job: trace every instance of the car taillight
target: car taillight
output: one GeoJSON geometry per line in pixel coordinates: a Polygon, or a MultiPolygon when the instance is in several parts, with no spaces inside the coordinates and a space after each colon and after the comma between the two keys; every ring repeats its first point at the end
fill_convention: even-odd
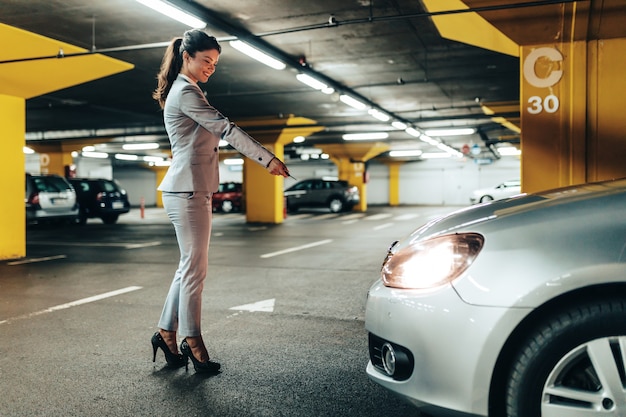
{"type": "Polygon", "coordinates": [[[40,202],[39,195],[36,191],[35,193],[33,193],[29,196],[28,203],[32,205],[39,205],[40,202]]]}

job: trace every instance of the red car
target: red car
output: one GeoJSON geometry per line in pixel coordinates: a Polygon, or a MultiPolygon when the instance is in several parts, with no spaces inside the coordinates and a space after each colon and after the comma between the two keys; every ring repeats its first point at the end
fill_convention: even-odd
{"type": "Polygon", "coordinates": [[[242,183],[228,182],[225,183],[221,183],[217,192],[213,194],[212,203],[213,211],[221,211],[227,213],[234,211],[242,211],[242,183]]]}

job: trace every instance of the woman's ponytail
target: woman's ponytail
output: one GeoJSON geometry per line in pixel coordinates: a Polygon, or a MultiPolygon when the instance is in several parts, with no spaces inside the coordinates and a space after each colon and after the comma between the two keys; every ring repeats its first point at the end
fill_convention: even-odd
{"type": "Polygon", "coordinates": [[[173,83],[182,67],[182,56],[181,49],[182,37],[177,37],[172,40],[165,51],[160,70],[157,76],[157,87],[151,96],[159,103],[159,105],[163,110],[165,103],[165,101],[173,83]]]}

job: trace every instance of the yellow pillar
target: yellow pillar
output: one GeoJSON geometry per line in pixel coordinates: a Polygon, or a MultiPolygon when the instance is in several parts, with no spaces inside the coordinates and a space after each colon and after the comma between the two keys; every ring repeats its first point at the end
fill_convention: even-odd
{"type": "Polygon", "coordinates": [[[365,181],[365,163],[360,161],[352,161],[350,158],[336,157],[331,156],[331,160],[338,166],[338,175],[339,179],[347,181],[351,185],[355,186],[359,189],[360,200],[359,204],[354,207],[353,210],[363,212],[367,210],[367,189],[365,181]]]}
{"type": "Polygon", "coordinates": [[[626,106],[626,95],[617,93],[626,90],[626,80],[623,76],[623,69],[626,64],[626,57],[623,52],[626,45],[626,39],[611,39],[607,40],[566,42],[522,47],[521,119],[522,137],[522,156],[521,169],[523,192],[533,192],[563,186],[626,176],[626,142],[623,137],[626,126],[623,110],[626,106]]]}
{"type": "Polygon", "coordinates": [[[389,206],[398,206],[399,202],[400,190],[399,192],[400,184],[400,167],[405,162],[399,162],[392,161],[385,163],[388,167],[389,171],[389,206]]]}
{"type": "MultiPolygon", "coordinates": [[[[160,167],[154,166],[149,168],[155,173],[156,183],[157,188],[160,183],[161,183],[167,172],[167,167],[160,167]]],[[[163,208],[162,192],[155,189],[156,195],[155,201],[156,207],[163,208]]]]}
{"type": "Polygon", "coordinates": [[[25,208],[24,202],[25,188],[25,161],[23,150],[25,143],[25,99],[0,94],[0,135],[2,142],[3,157],[0,166],[0,204],[2,211],[0,218],[0,259],[11,259],[24,257],[26,253],[25,208]]]}
{"type": "MultiPolygon", "coordinates": [[[[245,158],[243,176],[245,191],[246,222],[255,223],[266,223],[279,224],[283,222],[285,212],[283,191],[284,187],[284,178],[269,174],[265,168],[245,158]]],[[[292,142],[296,136],[307,136],[324,128],[320,126],[305,126],[309,124],[314,125],[314,121],[304,118],[291,116],[287,119],[275,120],[269,119],[265,122],[269,125],[283,124],[280,130],[266,131],[248,131],[253,137],[276,155],[279,159],[284,160],[284,145],[292,142]]],[[[246,123],[238,123],[245,129],[246,123]]],[[[259,126],[259,122],[255,121],[255,125],[259,126]]]]}

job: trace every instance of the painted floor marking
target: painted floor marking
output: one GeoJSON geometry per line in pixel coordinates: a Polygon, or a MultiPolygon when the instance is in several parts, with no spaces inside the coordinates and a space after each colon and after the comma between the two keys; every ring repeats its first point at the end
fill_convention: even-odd
{"type": "Polygon", "coordinates": [[[135,249],[156,246],[162,245],[162,241],[145,242],[141,243],[121,242],[112,243],[98,242],[64,242],[42,241],[37,241],[33,242],[28,242],[29,245],[41,245],[64,246],[73,246],[104,247],[119,247],[127,249],[135,249]]]}
{"type": "Polygon", "coordinates": [[[260,255],[261,258],[268,258],[285,254],[306,249],[313,247],[318,246],[332,242],[332,239],[328,239],[319,241],[304,245],[290,248],[275,252],[260,255]]]}
{"type": "Polygon", "coordinates": [[[275,299],[268,299],[248,304],[232,307],[228,310],[246,311],[255,312],[274,312],[275,299]]]}
{"type": "Polygon", "coordinates": [[[23,260],[8,262],[7,265],[11,266],[18,265],[34,263],[49,261],[50,260],[63,259],[67,257],[66,255],[57,255],[55,256],[51,256],[39,258],[23,259],[23,260]]]}
{"type": "Polygon", "coordinates": [[[365,220],[380,220],[388,218],[394,216],[390,213],[379,213],[381,214],[377,214],[370,216],[366,217],[365,220]]]}
{"type": "Polygon", "coordinates": [[[396,217],[396,220],[402,221],[406,220],[410,220],[414,218],[419,217],[419,214],[415,213],[408,213],[396,217]]]}
{"type": "Polygon", "coordinates": [[[394,225],[394,223],[386,223],[377,226],[372,229],[375,230],[379,230],[390,227],[394,225]]]}
{"type": "Polygon", "coordinates": [[[15,317],[0,321],[0,325],[3,324],[18,320],[32,318],[40,315],[49,313],[97,301],[134,291],[141,289],[143,287],[137,286],[131,286],[125,288],[81,299],[71,302],[51,307],[46,309],[31,313],[15,317]]]}

